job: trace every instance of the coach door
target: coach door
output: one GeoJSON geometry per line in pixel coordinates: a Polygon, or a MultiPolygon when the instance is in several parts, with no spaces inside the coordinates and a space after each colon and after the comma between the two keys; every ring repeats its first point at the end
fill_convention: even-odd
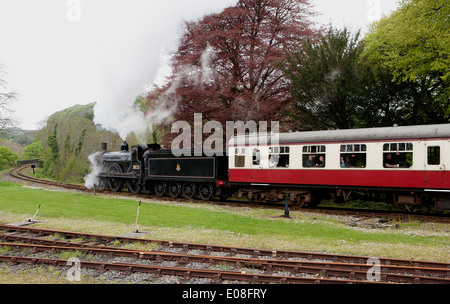
{"type": "Polygon", "coordinates": [[[426,187],[431,188],[444,188],[444,177],[445,169],[444,156],[443,145],[439,143],[426,143],[425,174],[425,183],[426,187]]]}
{"type": "Polygon", "coordinates": [[[251,181],[254,182],[261,182],[262,175],[261,156],[261,147],[256,147],[256,146],[250,148],[251,158],[251,181]]]}

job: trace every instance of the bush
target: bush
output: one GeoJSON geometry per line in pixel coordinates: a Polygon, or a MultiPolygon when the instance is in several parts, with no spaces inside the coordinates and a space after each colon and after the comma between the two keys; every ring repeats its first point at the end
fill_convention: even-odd
{"type": "Polygon", "coordinates": [[[42,142],[34,142],[26,147],[23,152],[23,158],[26,159],[31,159],[44,158],[44,148],[41,143],[42,142]]]}
{"type": "Polygon", "coordinates": [[[6,147],[0,147],[0,170],[1,170],[12,167],[14,165],[18,158],[18,155],[12,152],[10,148],[6,147]]]}

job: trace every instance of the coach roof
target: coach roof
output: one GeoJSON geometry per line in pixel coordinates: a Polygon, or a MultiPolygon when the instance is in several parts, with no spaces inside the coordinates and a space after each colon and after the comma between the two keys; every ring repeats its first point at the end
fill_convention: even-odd
{"type": "MultiPolygon", "coordinates": [[[[278,143],[282,144],[286,143],[311,142],[334,142],[357,141],[395,140],[412,139],[439,138],[450,138],[450,124],[437,124],[433,125],[399,126],[390,127],[351,129],[337,130],[309,131],[282,133],[277,134],[279,138],[278,143]]],[[[257,138],[264,138],[264,134],[252,134],[250,135],[237,135],[230,138],[229,145],[241,145],[245,143],[247,145],[258,144],[257,138]],[[236,138],[237,142],[233,143],[236,138]]],[[[267,143],[277,142],[276,138],[274,134],[267,134],[267,143]]]]}

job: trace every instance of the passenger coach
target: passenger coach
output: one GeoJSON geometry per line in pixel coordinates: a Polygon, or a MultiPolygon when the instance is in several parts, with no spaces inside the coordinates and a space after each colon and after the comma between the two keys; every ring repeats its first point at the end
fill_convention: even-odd
{"type": "Polygon", "coordinates": [[[338,201],[345,201],[353,197],[363,196],[367,198],[389,200],[397,204],[417,205],[427,202],[435,202],[437,210],[450,210],[450,176],[446,168],[450,168],[450,124],[434,125],[319,131],[280,133],[276,144],[272,143],[273,138],[267,138],[268,145],[258,143],[258,135],[234,136],[228,144],[229,168],[229,184],[240,188],[240,196],[246,196],[250,201],[277,200],[284,198],[287,193],[291,201],[301,205],[316,205],[322,198],[331,197],[338,201]]]}

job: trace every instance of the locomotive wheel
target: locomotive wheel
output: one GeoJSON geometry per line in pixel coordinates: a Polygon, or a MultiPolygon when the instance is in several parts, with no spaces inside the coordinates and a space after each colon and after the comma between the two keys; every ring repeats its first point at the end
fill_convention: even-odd
{"type": "Polygon", "coordinates": [[[107,189],[108,188],[108,184],[106,180],[102,178],[101,178],[99,182],[99,183],[98,187],[100,191],[103,191],[107,189]]]}
{"type": "Polygon", "coordinates": [[[165,182],[156,182],[154,187],[155,193],[157,196],[162,197],[166,193],[167,187],[167,183],[165,182]]]}
{"type": "Polygon", "coordinates": [[[201,199],[205,201],[209,200],[214,197],[215,193],[215,189],[214,188],[211,184],[204,183],[199,186],[199,195],[201,199]]]}
{"type": "MultiPolygon", "coordinates": [[[[108,180],[108,185],[110,189],[112,192],[116,192],[120,191],[123,187],[123,182],[121,179],[114,177],[110,177],[108,180]]],[[[123,172],[120,166],[116,164],[113,164],[109,166],[108,171],[108,175],[110,175],[116,173],[121,173],[123,172]]]]}
{"type": "Polygon", "coordinates": [[[193,198],[196,192],[196,185],[193,183],[184,183],[182,187],[182,196],[187,199],[189,199],[193,198]]]}
{"type": "Polygon", "coordinates": [[[129,191],[135,194],[137,194],[141,192],[142,188],[137,179],[132,179],[127,181],[127,186],[129,191]]]}
{"type": "Polygon", "coordinates": [[[170,196],[173,198],[177,198],[181,193],[182,188],[180,183],[176,182],[171,182],[169,185],[168,191],[170,196]]]}

